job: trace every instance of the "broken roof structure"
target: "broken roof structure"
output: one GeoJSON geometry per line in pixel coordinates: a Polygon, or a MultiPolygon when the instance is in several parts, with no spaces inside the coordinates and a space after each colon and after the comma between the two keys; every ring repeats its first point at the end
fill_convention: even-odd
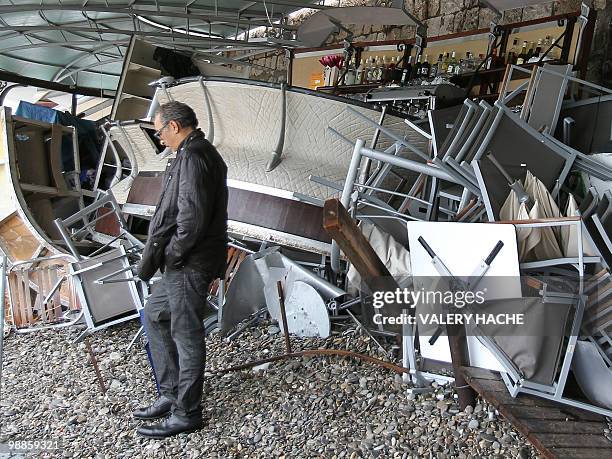
{"type": "MultiPolygon", "coordinates": [[[[0,208],[0,248],[7,258],[11,326],[21,333],[59,327],[82,327],[77,342],[100,330],[141,316],[153,284],[140,280],[135,269],[146,241],[147,227],[163,189],[164,173],[175,157],[156,137],[152,117],[159,105],[175,100],[192,106],[207,140],[219,150],[228,167],[230,249],[226,274],[209,285],[207,331],[215,329],[233,339],[268,315],[286,335],[286,353],[269,360],[324,354],[323,350],[292,352],[289,336],[327,338],[347,323],[366,334],[389,360],[341,352],[399,372],[416,393],[435,383],[456,385],[462,405],[470,401],[468,386],[484,371],[499,372],[499,381],[512,399],[527,395],[604,416],[612,416],[612,166],[609,134],[612,90],[579,78],[572,63],[541,61],[530,67],[508,63],[496,98],[464,98],[449,107],[430,105],[420,120],[399,110],[391,87],[383,96],[358,100],[276,82],[253,81],[226,67],[221,74],[203,74],[193,57],[225,63],[235,58],[220,54],[240,50],[247,54],[323,43],[332,32],[368,22],[368,15],[385,10],[378,22],[422,27],[405,8],[367,7],[341,8],[291,1],[64,1],[39,5],[16,0],[0,8],[0,68],[16,82],[21,74],[60,87],[115,97],[109,120],[98,126],[100,151],[88,152],[79,143],[79,122],[41,118],[40,110],[26,104],[17,114],[5,107],[0,114],[0,189],[6,197],[0,208]],[[306,7],[318,10],[298,28],[288,21],[289,14],[306,7]],[[388,350],[388,338],[401,342],[401,366],[388,350]],[[577,398],[568,391],[572,373],[584,397],[577,398]],[[261,40],[248,35],[258,26],[269,30],[261,40]],[[432,371],[430,363],[441,364],[453,374],[432,371]],[[409,293],[432,293],[433,304],[409,293]],[[477,304],[463,304],[466,296],[483,296],[477,304]],[[394,291],[405,291],[405,299],[387,296],[394,291]],[[439,315],[443,318],[428,322],[422,318],[439,315]],[[503,315],[511,322],[492,322],[503,315]]],[[[437,85],[423,78],[423,84],[398,88],[412,99],[435,99],[437,85]]],[[[499,12],[515,2],[489,1],[499,12]]],[[[426,43],[416,40],[417,55],[426,43]]]]}

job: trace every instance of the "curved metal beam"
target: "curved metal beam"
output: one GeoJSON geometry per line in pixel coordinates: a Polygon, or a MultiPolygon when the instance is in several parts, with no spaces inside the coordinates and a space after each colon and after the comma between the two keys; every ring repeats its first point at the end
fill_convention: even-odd
{"type": "MultiPolygon", "coordinates": [[[[62,78],[56,82],[62,81],[64,79],[80,72],[89,71],[93,68],[99,67],[105,65],[119,62],[123,62],[123,58],[118,59],[112,59],[95,63],[90,65],[74,69],[62,76],[62,78]]],[[[114,74],[106,72],[99,71],[91,72],[92,73],[100,74],[108,76],[120,77],[120,74],[114,74]]]]}
{"type": "MultiPolygon", "coordinates": [[[[87,52],[82,53],[67,64],[52,77],[52,82],[58,82],[62,80],[60,77],[64,72],[75,64],[86,58],[91,57],[96,55],[98,51],[102,51],[109,48],[117,46],[113,43],[104,43],[104,44],[87,52]]],[[[120,58],[123,59],[123,56],[120,58]]]]}
{"type": "MultiPolygon", "coordinates": [[[[0,26],[0,31],[34,32],[47,31],[59,31],[59,29],[72,33],[77,32],[103,34],[124,35],[129,36],[133,35],[145,37],[152,37],[175,38],[171,33],[167,33],[148,31],[144,31],[124,30],[111,28],[105,29],[93,29],[86,27],[65,27],[57,26],[39,25],[37,26],[0,26]]],[[[246,41],[233,40],[227,39],[220,39],[205,37],[201,37],[190,35],[186,35],[193,41],[202,41],[208,43],[218,43],[236,46],[241,43],[247,44],[252,47],[252,44],[246,41]]],[[[279,47],[275,45],[259,44],[259,46],[274,49],[279,47]]],[[[97,40],[97,38],[91,37],[92,40],[97,40]]]]}
{"type": "MultiPolygon", "coordinates": [[[[31,43],[28,45],[21,45],[31,49],[33,46],[42,46],[49,43],[57,44],[62,43],[64,48],[77,51],[87,51],[87,49],[79,46],[80,45],[91,45],[93,42],[91,38],[85,42],[69,41],[71,42],[58,42],[50,39],[46,37],[42,37],[39,35],[31,33],[26,34],[18,32],[10,33],[4,35],[0,35],[0,39],[9,39],[17,36],[24,37],[31,43]],[[42,43],[36,43],[32,44],[31,40],[29,40],[30,37],[40,41],[42,43]]],[[[110,53],[102,53],[107,57],[115,57],[117,56],[110,53]]],[[[6,48],[4,51],[7,52],[6,48]]]]}
{"type": "MultiPolygon", "coordinates": [[[[36,43],[34,46],[30,44],[11,47],[2,49],[2,52],[7,53],[20,50],[27,49],[31,49],[34,47],[38,48],[57,47],[61,47],[66,48],[66,45],[84,45],[86,46],[95,44],[100,42],[97,40],[90,40],[90,41],[64,42],[50,42],[36,43]]],[[[127,46],[130,42],[126,40],[121,41],[111,41],[113,42],[106,41],[103,43],[109,44],[110,46],[111,42],[114,46],[127,46]]],[[[82,51],[81,49],[69,48],[75,50],[82,51]]],[[[0,37],[1,40],[4,37],[0,37]]],[[[115,56],[109,56],[112,57],[117,57],[115,56]]]]}
{"type": "MultiPolygon", "coordinates": [[[[238,17],[238,12],[233,10],[227,10],[231,15],[223,15],[213,11],[212,14],[205,14],[189,11],[196,9],[192,7],[185,12],[157,10],[130,7],[129,8],[98,6],[91,5],[84,7],[77,5],[45,5],[27,4],[25,5],[10,5],[0,6],[0,14],[4,13],[8,13],[12,14],[17,13],[31,12],[56,11],[90,12],[115,13],[125,15],[128,17],[139,16],[149,16],[173,18],[177,18],[198,19],[206,21],[220,21],[234,24],[238,22],[252,25],[253,26],[262,26],[271,25],[267,16],[238,17]]],[[[273,19],[280,19],[279,15],[270,18],[273,19]]],[[[290,30],[293,27],[285,27],[290,30]]]]}

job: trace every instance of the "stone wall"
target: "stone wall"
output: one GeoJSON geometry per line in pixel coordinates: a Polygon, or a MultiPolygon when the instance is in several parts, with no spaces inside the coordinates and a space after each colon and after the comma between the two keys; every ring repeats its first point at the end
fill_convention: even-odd
{"type": "Polygon", "coordinates": [[[594,0],[593,5],[597,13],[597,17],[593,39],[593,44],[598,44],[592,47],[587,74],[587,80],[604,86],[608,88],[612,88],[612,2],[604,0],[594,0]]]}
{"type": "MultiPolygon", "coordinates": [[[[488,29],[494,15],[489,9],[479,6],[478,0],[404,0],[407,9],[427,26],[427,33],[429,37],[441,36],[459,32],[470,31],[480,29],[488,29]]],[[[500,24],[531,20],[578,11],[581,5],[581,0],[561,0],[528,7],[505,11],[500,24]]],[[[409,39],[414,38],[414,27],[378,26],[366,26],[348,27],[354,34],[353,41],[375,41],[409,39]]],[[[287,67],[287,60],[282,52],[272,52],[252,60],[253,63],[261,65],[266,68],[253,68],[251,78],[267,81],[280,81],[286,79],[287,67]]],[[[340,6],[359,5],[383,5],[389,2],[377,0],[342,0],[340,6]]],[[[328,38],[327,44],[339,43],[348,36],[346,32],[342,31],[328,38]]],[[[293,21],[296,25],[308,17],[307,13],[293,21]]],[[[609,2],[602,0],[604,4],[609,2]]]]}

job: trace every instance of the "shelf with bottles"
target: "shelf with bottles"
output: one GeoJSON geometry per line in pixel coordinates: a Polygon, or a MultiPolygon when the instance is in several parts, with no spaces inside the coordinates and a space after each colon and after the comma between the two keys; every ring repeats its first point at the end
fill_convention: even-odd
{"type": "Polygon", "coordinates": [[[405,87],[425,85],[447,84],[452,76],[458,73],[467,71],[479,62],[472,58],[471,54],[466,60],[458,60],[454,51],[439,56],[437,61],[431,63],[427,53],[416,57],[410,54],[403,60],[396,59],[394,55],[390,60],[384,54],[381,59],[378,55],[370,59],[361,59],[359,65],[355,66],[354,62],[349,65],[347,70],[338,77],[337,85],[329,85],[317,87],[318,90],[340,94],[351,94],[368,91],[378,87],[405,87]]]}
{"type": "Polygon", "coordinates": [[[346,68],[334,70],[336,78],[323,85],[313,83],[324,79],[313,77],[324,74],[319,60],[321,56],[342,53],[342,49],[336,47],[309,49],[295,53],[292,70],[292,84],[339,94],[357,94],[362,91],[366,92],[376,86],[406,86],[425,84],[431,85],[449,83],[456,84],[470,90],[470,95],[479,96],[498,91],[496,85],[502,80],[507,62],[517,63],[525,41],[526,47],[521,66],[529,68],[537,62],[565,63],[584,60],[583,52],[590,46],[590,37],[580,43],[582,51],[577,60],[576,55],[578,43],[579,27],[574,27],[579,13],[570,13],[551,17],[500,26],[504,34],[495,41],[499,45],[496,54],[487,57],[489,31],[483,29],[437,37],[429,37],[421,56],[416,56],[414,50],[407,55],[400,49],[401,45],[410,48],[413,40],[386,42],[353,43],[356,52],[346,68]],[[555,39],[560,47],[553,47],[549,57],[540,61],[539,57],[553,44],[555,39]],[[347,69],[344,79],[338,78],[347,69]]]}

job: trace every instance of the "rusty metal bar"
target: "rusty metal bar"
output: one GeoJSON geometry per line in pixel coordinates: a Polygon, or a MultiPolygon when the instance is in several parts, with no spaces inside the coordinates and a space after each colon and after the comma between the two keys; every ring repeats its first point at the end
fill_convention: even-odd
{"type": "Polygon", "coordinates": [[[98,382],[100,386],[103,396],[107,390],[105,386],[104,381],[99,368],[95,355],[92,350],[89,338],[85,338],[85,345],[90,357],[90,360],[94,368],[98,382]]]}
{"type": "Polygon", "coordinates": [[[287,355],[292,353],[290,340],[288,327],[286,314],[285,303],[284,295],[282,286],[282,282],[279,280],[277,283],[277,288],[278,294],[281,313],[283,327],[284,331],[284,335],[286,350],[287,355]]]}

